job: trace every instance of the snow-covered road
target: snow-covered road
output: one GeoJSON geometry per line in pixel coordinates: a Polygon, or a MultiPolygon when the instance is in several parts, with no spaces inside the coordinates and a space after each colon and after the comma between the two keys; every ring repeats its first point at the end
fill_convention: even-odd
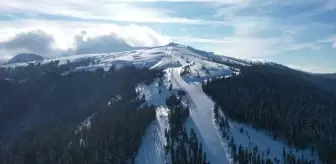
{"type": "Polygon", "coordinates": [[[214,105],[213,101],[203,92],[201,87],[199,83],[187,83],[183,80],[179,74],[179,68],[173,68],[172,71],[172,77],[179,86],[187,92],[191,100],[191,118],[186,123],[190,128],[194,126],[199,139],[201,140],[203,145],[203,149],[207,154],[207,158],[211,164],[229,164],[230,162],[229,158],[226,144],[222,141],[221,137],[218,132],[213,121],[213,115],[212,109],[214,105]]]}

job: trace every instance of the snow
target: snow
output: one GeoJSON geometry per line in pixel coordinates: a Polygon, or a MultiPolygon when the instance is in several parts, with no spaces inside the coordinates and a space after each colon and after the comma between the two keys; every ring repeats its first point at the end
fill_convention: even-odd
{"type": "Polygon", "coordinates": [[[166,155],[164,150],[164,146],[166,143],[165,134],[164,136],[164,131],[168,126],[168,109],[162,106],[157,108],[157,115],[156,119],[150,126],[147,130],[142,142],[142,144],[140,148],[137,156],[135,160],[135,163],[144,164],[160,164],[171,163],[170,160],[170,156],[166,155]]]}
{"type": "MultiPolygon", "coordinates": [[[[54,61],[58,60],[60,65],[65,64],[68,62],[77,62],[82,60],[91,59],[97,62],[96,64],[85,67],[79,69],[86,69],[90,70],[100,68],[105,68],[111,66],[112,64],[118,67],[119,66],[134,65],[137,67],[147,67],[153,69],[165,69],[175,67],[179,67],[187,64],[186,59],[192,61],[197,64],[194,65],[194,69],[200,69],[202,65],[213,66],[213,68],[209,68],[210,70],[215,71],[221,71],[226,69],[224,65],[213,62],[210,60],[217,60],[219,56],[209,53],[201,51],[196,51],[188,47],[176,44],[172,44],[174,45],[149,48],[137,50],[111,53],[84,54],[78,55],[66,56],[48,59],[42,61],[41,64],[45,64],[54,61]],[[167,53],[166,54],[167,50],[174,51],[171,53],[167,53]],[[216,66],[222,66],[223,69],[220,69],[216,66]]],[[[25,63],[8,64],[0,67],[8,67],[25,66],[29,64],[29,62],[25,63]]],[[[230,61],[234,61],[238,63],[245,64],[236,60],[230,59],[230,61]]],[[[220,58],[224,58],[224,56],[220,56],[220,58]]],[[[197,71],[202,72],[201,69],[197,71]]],[[[35,61],[30,63],[36,63],[35,61]]]]}
{"type": "MultiPolygon", "coordinates": [[[[191,117],[186,121],[185,125],[187,129],[194,128],[198,138],[202,141],[204,149],[203,149],[207,154],[208,160],[212,163],[230,163],[229,156],[227,149],[227,144],[222,141],[213,123],[212,112],[213,103],[203,92],[199,86],[195,81],[219,75],[226,75],[231,73],[227,66],[201,59],[197,55],[189,56],[187,60],[184,53],[180,51],[180,47],[169,47],[164,49],[164,53],[153,53],[156,54],[160,54],[166,56],[151,68],[166,68],[165,72],[166,72],[164,84],[161,88],[161,94],[158,93],[158,86],[156,81],[149,85],[142,84],[137,87],[137,91],[139,91],[145,95],[147,103],[162,106],[157,109],[158,116],[160,113],[167,113],[167,109],[164,107],[166,98],[172,93],[181,88],[185,90],[191,98],[190,97],[189,103],[194,102],[191,108],[191,117]],[[182,78],[179,74],[181,67],[190,64],[185,61],[188,60],[195,62],[191,67],[193,75],[196,71],[201,72],[203,65],[211,70],[210,76],[204,73],[200,73],[201,78],[195,78],[191,76],[185,76],[182,78]],[[172,91],[168,91],[168,81],[171,81],[173,85],[172,91]],[[190,84],[187,84],[183,79],[187,79],[190,84]],[[161,109],[166,109],[165,112],[161,109]]],[[[164,153],[163,145],[167,142],[164,140],[155,140],[153,143],[153,137],[154,131],[159,131],[155,134],[161,134],[159,138],[164,138],[164,129],[168,127],[168,119],[166,114],[157,118],[156,120],[148,129],[145,136],[137,158],[135,163],[165,163],[168,157],[163,158],[161,154],[164,153]],[[161,152],[157,150],[158,147],[162,147],[161,152]]]]}
{"type": "MultiPolygon", "coordinates": [[[[223,164],[233,163],[228,145],[228,141],[220,136],[217,125],[214,122],[212,109],[214,105],[213,101],[202,91],[201,85],[201,81],[209,78],[230,76],[232,73],[228,66],[213,61],[223,61],[243,65],[249,65],[249,61],[239,60],[223,56],[218,56],[208,52],[193,49],[193,48],[176,44],[170,44],[165,46],[113,53],[91,54],[78,55],[55,58],[42,61],[41,64],[47,63],[58,59],[62,65],[68,62],[76,62],[81,60],[92,59],[95,63],[88,66],[78,67],[71,71],[85,70],[92,71],[101,68],[108,70],[110,66],[114,65],[118,68],[129,65],[133,65],[137,67],[147,67],[151,69],[162,69],[166,73],[163,79],[163,86],[158,85],[159,79],[156,79],[151,85],[139,84],[135,90],[145,95],[147,103],[157,106],[157,114],[156,119],[148,128],[144,137],[136,159],[136,163],[143,164],[158,164],[171,163],[169,155],[165,155],[164,148],[166,142],[164,134],[164,130],[168,128],[168,110],[165,104],[166,98],[172,93],[176,93],[180,88],[187,92],[186,102],[190,105],[190,118],[186,119],[185,126],[189,129],[194,128],[198,138],[202,141],[203,149],[207,155],[207,159],[213,164],[219,163],[223,164]],[[189,75],[180,76],[180,71],[187,66],[191,69],[189,75]],[[170,82],[172,83],[173,89],[169,91],[170,82]]],[[[243,147],[247,148],[255,145],[259,147],[259,150],[266,154],[268,147],[270,150],[270,157],[282,160],[282,151],[284,147],[287,153],[289,149],[300,158],[302,153],[306,159],[319,159],[315,153],[312,157],[311,150],[300,151],[296,152],[296,149],[288,146],[283,142],[274,140],[262,131],[258,131],[247,125],[230,121],[230,135],[233,136],[237,145],[241,144],[243,147]],[[240,128],[244,128],[244,133],[240,133],[240,128]]],[[[6,65],[2,67],[11,67],[28,65],[28,63],[17,63],[19,64],[6,65]]],[[[88,127],[90,118],[81,125],[81,127],[88,127]]],[[[238,73],[239,69],[234,72],[238,73]]]]}
{"type": "Polygon", "coordinates": [[[267,156],[267,152],[268,148],[270,150],[269,159],[273,159],[276,157],[278,160],[283,161],[283,148],[285,148],[287,154],[290,150],[294,155],[295,153],[296,158],[299,159],[303,156],[306,159],[311,160],[318,161],[318,154],[316,153],[312,154],[311,150],[308,149],[304,150],[298,150],[297,152],[296,148],[288,146],[288,145],[280,141],[275,141],[271,136],[267,135],[262,131],[258,131],[249,126],[231,121],[231,125],[230,132],[231,134],[234,138],[237,145],[241,144],[243,147],[252,149],[255,146],[257,146],[259,151],[260,152],[267,156]],[[244,128],[243,133],[239,133],[241,128],[244,128]]]}
{"type": "Polygon", "coordinates": [[[87,118],[80,124],[75,132],[75,134],[79,133],[80,132],[84,129],[89,128],[91,127],[91,123],[92,117],[95,115],[92,115],[87,118]]]}
{"type": "Polygon", "coordinates": [[[186,125],[188,129],[193,128],[195,129],[198,138],[202,141],[203,149],[206,153],[209,161],[213,164],[222,163],[227,164],[231,163],[228,157],[229,153],[227,148],[223,142],[216,128],[215,128],[212,116],[212,109],[214,104],[205,94],[199,86],[199,83],[187,83],[183,80],[179,74],[179,69],[173,69],[172,76],[176,83],[187,92],[190,97],[192,101],[190,116],[191,118],[187,120],[186,125]]]}
{"type": "MultiPolygon", "coordinates": [[[[159,79],[156,79],[152,84],[148,85],[144,84],[140,84],[136,87],[136,91],[140,93],[140,95],[145,95],[146,102],[150,105],[154,105],[157,106],[156,113],[156,118],[154,122],[149,126],[143,138],[143,140],[137,156],[135,162],[141,164],[160,164],[171,163],[169,154],[166,155],[164,149],[164,145],[166,145],[165,130],[169,128],[168,117],[168,109],[165,104],[166,98],[174,91],[170,91],[167,89],[169,84],[167,80],[163,81],[163,84],[160,88],[158,85],[159,79]],[[161,93],[159,93],[159,88],[161,89],[161,93]]],[[[167,79],[167,74],[165,78],[167,79]]]]}
{"type": "MultiPolygon", "coordinates": [[[[191,117],[186,120],[185,125],[187,129],[195,129],[197,136],[203,143],[203,149],[207,154],[208,159],[212,164],[221,163],[233,163],[230,150],[228,147],[228,141],[220,137],[217,125],[214,124],[213,114],[212,110],[214,103],[202,90],[200,82],[205,79],[215,77],[226,77],[230,76],[232,72],[227,66],[216,63],[193,56],[181,55],[180,47],[169,47],[165,49],[167,58],[158,63],[155,67],[164,65],[167,66],[165,72],[166,72],[165,81],[171,81],[173,84],[173,90],[182,89],[187,92],[187,100],[191,110],[191,117]],[[185,61],[187,59],[196,64],[190,65],[192,75],[180,76],[180,72],[183,66],[190,64],[185,61]],[[201,73],[199,78],[194,77],[196,73],[202,72],[202,65],[211,71],[209,75],[201,73]],[[182,66],[176,65],[168,65],[171,63],[178,63],[182,66]],[[166,59],[172,58],[172,62],[166,59]],[[170,63],[168,64],[160,64],[162,63],[170,63]]],[[[234,137],[238,147],[240,144],[245,148],[253,148],[253,146],[258,146],[259,151],[266,156],[268,148],[270,152],[269,158],[272,159],[276,158],[282,160],[282,152],[285,147],[287,154],[290,150],[295,154],[297,158],[301,158],[303,153],[304,158],[318,160],[317,153],[312,156],[310,150],[300,151],[296,152],[296,149],[288,146],[284,143],[280,141],[276,141],[262,131],[258,131],[247,125],[230,121],[230,135],[234,137]],[[244,128],[244,133],[240,133],[240,128],[244,128]]],[[[150,104],[161,105],[165,104],[165,99],[169,94],[169,90],[162,90],[163,94],[159,95],[157,93],[157,85],[152,84],[146,87],[142,86],[142,91],[146,94],[146,99],[150,104]]],[[[159,161],[152,159],[156,149],[148,150],[151,145],[157,143],[144,143],[143,145],[146,149],[145,151],[144,148],[140,149],[139,158],[143,156],[143,151],[150,152],[148,156],[150,160],[143,162],[143,160],[138,160],[138,163],[156,163],[159,161]]],[[[152,132],[150,132],[145,137],[145,142],[152,132]]],[[[161,161],[158,163],[164,163],[167,161],[161,161]]],[[[165,129],[169,126],[166,124],[165,129]]]]}
{"type": "MultiPolygon", "coordinates": [[[[228,147],[228,141],[222,139],[218,132],[218,128],[214,125],[212,109],[214,105],[213,101],[202,91],[201,84],[198,82],[190,82],[188,83],[182,79],[179,75],[179,69],[173,69],[172,77],[173,77],[178,85],[187,92],[191,101],[190,103],[191,107],[191,118],[187,120],[186,127],[195,129],[199,139],[201,139],[204,147],[203,151],[204,150],[207,154],[207,156],[211,163],[232,163],[232,159],[228,147]]],[[[255,146],[257,146],[260,152],[266,156],[268,148],[270,152],[269,158],[272,159],[276,158],[282,160],[283,148],[285,148],[286,152],[292,151],[299,160],[302,156],[309,160],[313,160],[318,161],[318,156],[315,152],[312,156],[312,151],[308,149],[301,151],[303,150],[296,150],[296,148],[289,146],[283,142],[273,140],[273,138],[262,131],[258,131],[249,126],[244,124],[240,124],[230,120],[231,127],[230,128],[230,135],[234,137],[237,146],[241,145],[245,148],[251,148],[251,149],[255,146]],[[240,133],[240,128],[244,128],[244,132],[240,133]]]]}

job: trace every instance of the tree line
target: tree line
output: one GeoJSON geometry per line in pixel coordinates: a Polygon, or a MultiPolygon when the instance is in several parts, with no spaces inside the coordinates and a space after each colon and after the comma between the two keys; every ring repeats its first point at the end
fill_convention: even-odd
{"type": "MultiPolygon", "coordinates": [[[[36,72],[28,76],[16,72],[27,72],[24,67],[5,69],[3,75],[5,79],[0,79],[1,90],[0,95],[0,135],[0,140],[3,144],[0,150],[0,163],[13,164],[21,163],[26,164],[54,164],[115,163],[134,163],[135,158],[142,141],[143,136],[147,127],[155,118],[155,107],[147,105],[141,95],[134,88],[140,83],[150,83],[156,78],[160,78],[163,74],[161,70],[150,70],[146,68],[137,68],[133,66],[129,66],[116,70],[113,66],[108,72],[101,69],[94,71],[83,71],[71,72],[67,75],[62,74],[64,70],[50,65],[52,69],[48,69],[46,65],[36,65],[27,68],[35,67],[36,72]],[[17,80],[5,80],[9,75],[17,80]],[[87,119],[86,125],[81,124],[87,119]],[[21,79],[26,79],[23,83],[21,79]]],[[[76,66],[69,63],[66,67],[71,68],[76,66]]]]}
{"type": "Polygon", "coordinates": [[[255,65],[247,67],[241,67],[240,75],[234,75],[229,78],[216,79],[209,80],[203,84],[203,90],[208,95],[216,102],[225,115],[236,121],[251,125],[255,128],[265,130],[275,138],[287,141],[289,145],[293,145],[300,149],[309,148],[319,153],[320,160],[325,163],[332,163],[336,161],[336,128],[336,94],[322,90],[314,84],[300,77],[293,71],[289,71],[284,68],[266,65],[255,65]]]}

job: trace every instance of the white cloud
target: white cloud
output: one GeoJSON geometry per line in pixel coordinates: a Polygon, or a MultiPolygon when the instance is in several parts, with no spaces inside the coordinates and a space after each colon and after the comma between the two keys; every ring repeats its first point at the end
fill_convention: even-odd
{"type": "Polygon", "coordinates": [[[175,37],[170,37],[174,42],[178,42],[186,44],[195,43],[200,43],[200,48],[208,51],[212,51],[217,54],[242,58],[247,58],[245,57],[251,58],[255,57],[271,55],[275,54],[279,52],[277,47],[281,45],[281,38],[264,38],[237,36],[227,37],[220,39],[205,38],[193,37],[179,37],[173,36],[175,37]]]}
{"type": "Polygon", "coordinates": [[[55,47],[55,42],[54,38],[50,35],[44,32],[39,30],[34,30],[36,31],[31,31],[17,34],[16,36],[5,41],[0,42],[0,50],[4,56],[2,56],[2,59],[6,59],[10,58],[11,54],[17,54],[23,52],[34,53],[43,55],[48,54],[46,55],[51,56],[60,55],[62,52],[59,48],[55,47]]]}
{"type": "Polygon", "coordinates": [[[91,37],[115,33],[122,38],[126,39],[126,42],[133,46],[152,46],[161,45],[170,41],[158,32],[147,26],[137,25],[124,25],[101,23],[82,22],[64,21],[53,21],[19,20],[16,21],[6,22],[0,22],[1,29],[0,30],[0,34],[4,34],[6,33],[12,35],[0,35],[0,40],[6,40],[10,37],[12,37],[18,33],[39,29],[46,32],[54,37],[57,45],[64,49],[71,47],[73,42],[72,37],[79,33],[83,31],[87,31],[87,37],[91,37]],[[154,38],[157,41],[153,41],[154,38]]]}
{"type": "MultiPolygon", "coordinates": [[[[132,2],[150,2],[148,1],[123,1],[107,0],[103,1],[87,0],[60,0],[56,1],[52,0],[46,0],[42,1],[38,0],[12,0],[7,2],[0,5],[0,13],[6,14],[7,13],[22,13],[28,15],[49,14],[49,15],[70,17],[75,18],[86,20],[113,21],[123,22],[160,23],[190,24],[227,24],[223,21],[210,21],[199,19],[189,19],[187,18],[170,16],[170,9],[163,9],[140,7],[135,6],[132,2]]],[[[214,1],[212,2],[231,3],[236,3],[231,0],[227,0],[223,1],[214,1]]],[[[201,2],[208,2],[206,1],[198,1],[201,2]]]]}
{"type": "Polygon", "coordinates": [[[9,40],[5,42],[0,43],[0,48],[4,48],[12,50],[13,49],[20,49],[20,48],[24,49],[28,51],[34,51],[38,53],[43,53],[48,51],[53,48],[54,40],[51,36],[46,33],[42,31],[37,31],[39,30],[25,33],[21,33],[17,35],[9,40]]]}
{"type": "Polygon", "coordinates": [[[315,50],[313,51],[319,50],[321,49],[321,45],[327,44],[332,45],[336,40],[336,36],[333,36],[329,37],[322,39],[314,41],[308,42],[299,43],[295,44],[292,44],[286,47],[285,50],[291,51],[295,50],[308,49],[315,50]]]}
{"type": "Polygon", "coordinates": [[[327,41],[333,42],[332,43],[332,48],[336,48],[336,35],[333,35],[333,36],[327,39],[327,41]]]}
{"type": "Polygon", "coordinates": [[[75,36],[74,47],[73,47],[68,51],[70,51],[76,54],[98,53],[102,53],[115,52],[123,51],[132,50],[131,46],[125,43],[124,39],[119,37],[119,36],[114,33],[93,37],[87,37],[87,33],[86,31],[82,31],[81,33],[75,36]]]}
{"type": "MultiPolygon", "coordinates": [[[[44,36],[49,36],[50,41],[47,46],[42,47],[53,47],[51,48],[47,48],[43,51],[37,51],[27,46],[35,42],[27,43],[14,50],[7,47],[0,47],[1,57],[2,59],[6,57],[15,55],[19,51],[28,51],[34,53],[43,53],[49,56],[51,56],[65,52],[71,48],[75,54],[74,46],[79,45],[83,48],[93,44],[97,47],[104,45],[115,43],[117,37],[123,40],[128,44],[135,47],[154,46],[163,45],[169,43],[170,40],[153,29],[146,26],[134,25],[101,24],[96,23],[61,21],[47,21],[25,20],[16,20],[18,21],[4,22],[0,22],[1,29],[0,30],[0,42],[7,42],[14,39],[18,36],[22,35],[22,33],[30,32],[38,30],[43,31],[44,36]],[[75,37],[83,31],[86,31],[86,40],[82,42],[76,42],[75,37]],[[105,40],[105,42],[100,42],[101,40],[105,40]]],[[[108,51],[108,48],[100,47],[100,50],[108,51]]],[[[31,47],[36,47],[36,45],[32,45],[31,47]]],[[[88,51],[93,53],[93,50],[88,51]]]]}
{"type": "Polygon", "coordinates": [[[321,65],[316,65],[316,63],[301,63],[299,64],[289,64],[285,65],[287,66],[294,69],[310,72],[315,73],[335,73],[335,69],[333,68],[329,68],[325,66],[321,65]]]}
{"type": "Polygon", "coordinates": [[[215,2],[219,3],[232,4],[241,3],[247,0],[109,0],[107,1],[114,2],[215,2]]]}
{"type": "Polygon", "coordinates": [[[247,37],[245,38],[236,38],[236,42],[229,44],[224,44],[219,47],[221,48],[217,48],[217,51],[224,55],[237,57],[242,58],[253,58],[255,57],[273,55],[279,53],[279,49],[275,48],[277,47],[279,43],[279,39],[275,38],[255,38],[247,37]]]}
{"type": "MultiPolygon", "coordinates": [[[[310,18],[313,15],[330,10],[333,10],[336,3],[332,0],[319,1],[319,0],[296,1],[288,0],[249,0],[244,3],[240,3],[231,5],[222,5],[217,8],[217,12],[215,16],[219,19],[225,20],[231,22],[233,31],[228,37],[222,40],[235,40],[233,43],[222,42],[215,39],[212,43],[217,45],[211,45],[212,50],[220,53],[226,55],[245,58],[266,57],[272,55],[279,55],[286,54],[290,51],[299,51],[304,49],[308,49],[314,51],[318,51],[325,47],[324,45],[332,44],[336,42],[334,39],[328,37],[334,30],[334,25],[310,21],[301,21],[306,18],[310,18]],[[301,14],[292,14],[286,17],[276,16],[274,12],[281,7],[301,7],[307,5],[314,5],[320,8],[318,12],[315,10],[305,12],[301,14]],[[292,35],[292,42],[287,42],[283,35],[285,35],[286,31],[291,31],[292,35]],[[329,5],[328,9],[324,8],[329,5]]],[[[212,41],[206,40],[207,44],[212,41]]],[[[202,39],[197,39],[197,41],[202,41],[202,39]]],[[[280,15],[287,12],[283,11],[280,15]]],[[[193,39],[187,39],[192,42],[193,39]]]]}
{"type": "Polygon", "coordinates": [[[217,44],[234,43],[235,41],[235,40],[231,38],[219,39],[206,38],[194,37],[185,37],[173,36],[169,36],[169,38],[173,40],[175,42],[193,43],[206,43],[217,44]]]}
{"type": "Polygon", "coordinates": [[[336,40],[335,36],[322,39],[316,41],[299,43],[294,42],[286,42],[282,35],[275,37],[261,37],[241,36],[237,35],[235,36],[227,37],[220,39],[205,38],[195,37],[175,37],[177,36],[170,37],[173,41],[182,43],[187,44],[193,43],[200,44],[200,47],[208,51],[213,51],[218,54],[223,55],[250,59],[275,55],[279,55],[287,53],[291,51],[296,51],[300,50],[307,49],[314,51],[318,51],[322,49],[326,44],[333,44],[336,40]]]}

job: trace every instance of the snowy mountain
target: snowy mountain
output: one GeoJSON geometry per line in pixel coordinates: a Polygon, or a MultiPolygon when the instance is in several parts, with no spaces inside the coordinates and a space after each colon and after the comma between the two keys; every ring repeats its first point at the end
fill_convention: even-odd
{"type": "Polygon", "coordinates": [[[35,54],[27,53],[21,53],[19,54],[18,54],[12,58],[8,61],[8,64],[19,63],[26,62],[35,61],[39,61],[44,59],[43,57],[35,54]]]}
{"type": "MultiPolygon", "coordinates": [[[[251,66],[253,62],[213,54],[213,53],[174,43],[163,46],[126,51],[109,53],[85,54],[42,60],[41,64],[47,64],[54,61],[58,61],[58,66],[90,60],[90,64],[73,67],[68,71],[62,72],[62,77],[73,72],[89,71],[93,72],[101,68],[106,71],[111,70],[112,67],[117,70],[127,66],[134,66],[138,68],[148,68],[151,70],[161,70],[165,73],[162,79],[156,79],[149,84],[142,83],[137,85],[136,92],[144,95],[147,105],[156,105],[156,116],[155,120],[147,129],[134,162],[141,164],[171,163],[170,154],[165,151],[165,146],[168,142],[164,131],[169,128],[169,116],[170,110],[166,104],[166,99],[172,94],[177,94],[182,90],[186,93],[185,96],[180,96],[182,104],[190,108],[190,115],[184,123],[184,126],[189,133],[193,128],[198,139],[203,145],[202,150],[206,153],[206,157],[209,162],[213,164],[226,164],[233,163],[234,158],[231,151],[229,139],[222,137],[219,127],[215,122],[213,112],[214,103],[212,99],[205,94],[202,89],[202,83],[208,80],[218,78],[227,78],[233,75],[239,75],[241,66],[251,66]]],[[[317,154],[307,149],[302,150],[298,150],[282,141],[275,140],[268,134],[261,130],[257,130],[248,125],[234,121],[236,120],[229,120],[229,135],[235,139],[235,144],[247,149],[255,146],[259,148],[259,152],[264,156],[272,160],[276,159],[280,161],[284,161],[283,154],[283,150],[290,151],[298,158],[305,157],[305,159],[318,161],[317,154]],[[241,129],[245,129],[243,133],[241,129]]],[[[39,60],[43,58],[36,55],[30,54],[22,54],[13,58],[10,63],[16,63],[21,61],[24,63],[6,65],[5,67],[23,66],[27,65],[26,61],[39,60]],[[24,57],[32,57],[28,59],[24,57]]],[[[88,125],[92,116],[85,120],[83,124],[88,125]]]]}

